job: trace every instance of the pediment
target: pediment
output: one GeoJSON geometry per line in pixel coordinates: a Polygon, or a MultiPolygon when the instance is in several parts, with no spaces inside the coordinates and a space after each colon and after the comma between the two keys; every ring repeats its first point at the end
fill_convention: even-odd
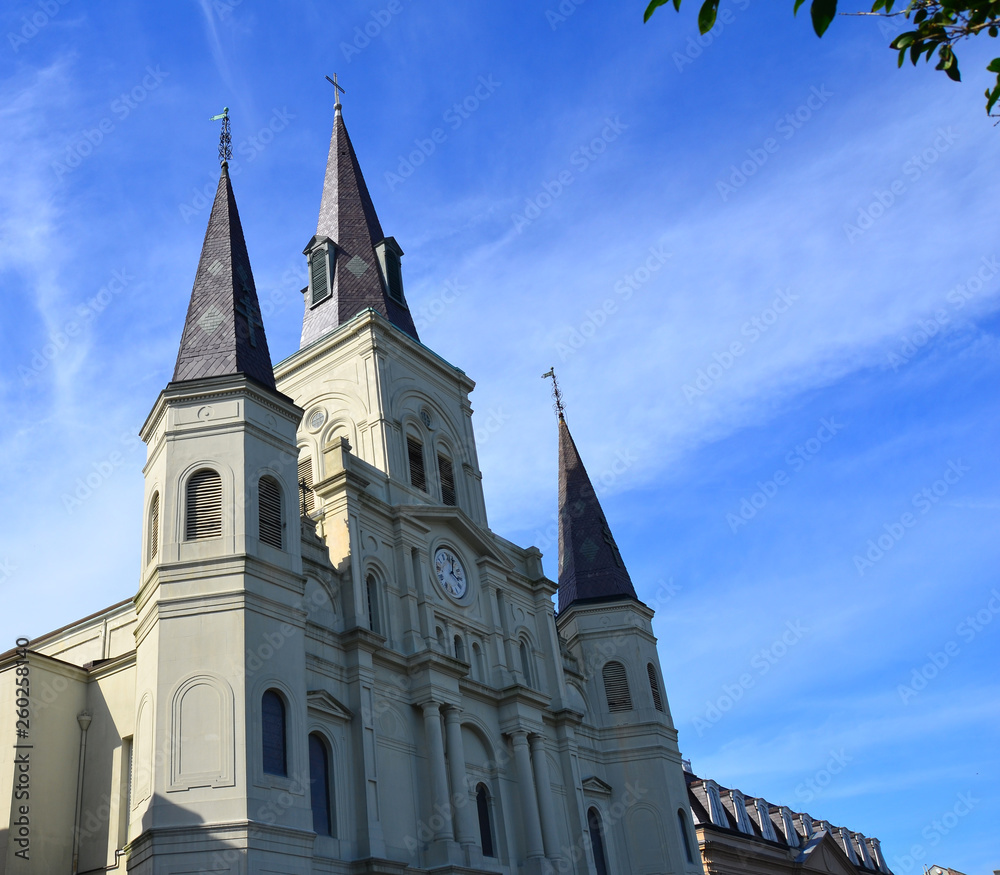
{"type": "Polygon", "coordinates": [[[805,871],[826,873],[824,875],[857,875],[857,869],[839,844],[828,831],[824,830],[809,841],[800,853],[795,862],[800,865],[805,871]]]}
{"type": "Polygon", "coordinates": [[[595,776],[590,776],[582,780],[583,791],[598,795],[609,796],[612,794],[612,786],[595,776]]]}
{"type": "Polygon", "coordinates": [[[317,712],[328,718],[348,722],[352,719],[353,715],[351,711],[328,692],[324,690],[315,690],[307,692],[307,705],[309,709],[317,712]]]}
{"type": "Polygon", "coordinates": [[[419,522],[430,532],[430,525],[439,525],[451,529],[455,536],[476,550],[481,556],[485,556],[508,570],[513,570],[513,564],[507,555],[498,549],[492,535],[475,524],[461,509],[454,507],[441,507],[418,505],[408,505],[399,508],[400,514],[419,522]]]}

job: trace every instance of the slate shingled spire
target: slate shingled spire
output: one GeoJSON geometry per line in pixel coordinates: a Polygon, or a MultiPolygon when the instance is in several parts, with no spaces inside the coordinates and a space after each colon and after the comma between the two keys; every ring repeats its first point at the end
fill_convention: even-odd
{"type": "Polygon", "coordinates": [[[558,600],[560,612],[576,601],[611,600],[626,598],[637,599],[634,588],[591,482],[564,418],[559,414],[559,559],[558,600]]]}
{"type": "Polygon", "coordinates": [[[316,235],[307,247],[307,252],[317,240],[330,239],[334,244],[332,296],[313,306],[307,298],[301,341],[303,347],[367,309],[374,309],[407,334],[417,340],[417,333],[409,310],[391,298],[384,283],[376,248],[385,238],[345,125],[339,101],[336,106],[316,235]]]}
{"type": "Polygon", "coordinates": [[[173,378],[175,382],[232,374],[243,374],[271,390],[276,390],[273,372],[245,241],[227,166],[224,162],[206,233],[195,279],[173,378]]]}

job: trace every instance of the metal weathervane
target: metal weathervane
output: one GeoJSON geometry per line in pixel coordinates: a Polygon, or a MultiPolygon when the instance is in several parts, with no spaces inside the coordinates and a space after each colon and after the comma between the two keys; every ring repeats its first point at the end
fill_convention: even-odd
{"type": "Polygon", "coordinates": [[[554,407],[560,419],[564,419],[564,409],[561,392],[558,384],[556,375],[553,367],[549,371],[542,375],[542,379],[551,378],[553,385],[553,389],[554,407]]]}
{"type": "Polygon", "coordinates": [[[229,116],[229,107],[224,107],[222,113],[214,116],[209,120],[214,121],[222,120],[222,128],[220,133],[219,154],[220,164],[228,163],[232,156],[231,135],[229,116]]]}

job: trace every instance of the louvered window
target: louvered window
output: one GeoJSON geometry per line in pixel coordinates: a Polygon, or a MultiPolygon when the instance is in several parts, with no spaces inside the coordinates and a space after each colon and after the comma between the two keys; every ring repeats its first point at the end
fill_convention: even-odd
{"type": "Polygon", "coordinates": [[[186,540],[198,540],[214,538],[222,536],[222,487],[220,475],[215,470],[203,469],[194,474],[188,482],[187,491],[186,540]]]}
{"type": "Polygon", "coordinates": [[[309,736],[310,793],[313,818],[313,831],[319,835],[332,835],[332,817],[329,775],[329,759],[326,746],[321,738],[315,733],[309,736]]]}
{"type": "Polygon", "coordinates": [[[385,261],[386,267],[388,291],[391,298],[398,303],[404,304],[402,287],[401,268],[400,259],[398,254],[387,247],[385,250],[385,261]]]}
{"type": "Polygon", "coordinates": [[[259,535],[260,541],[278,549],[282,549],[282,507],[280,486],[272,477],[262,477],[259,482],[258,494],[259,514],[259,535]]]}
{"type": "Polygon", "coordinates": [[[633,707],[625,668],[623,664],[615,660],[606,664],[603,669],[603,676],[608,708],[612,712],[630,711],[633,707]]]}
{"type": "Polygon", "coordinates": [[[331,293],[329,286],[328,261],[328,255],[325,247],[321,247],[312,253],[310,261],[310,277],[312,304],[316,304],[329,297],[331,293]]]}
{"type": "Polygon", "coordinates": [[[664,712],[663,704],[658,681],[656,669],[652,663],[647,663],[647,670],[654,706],[657,711],[664,712]]]}
{"type": "Polygon", "coordinates": [[[284,704],[279,694],[273,690],[268,690],[263,694],[261,710],[262,720],[262,764],[264,773],[278,775],[287,775],[285,710],[284,704]]]}
{"type": "Polygon", "coordinates": [[[438,465],[441,484],[441,495],[442,503],[449,506],[456,506],[457,502],[456,497],[454,470],[452,462],[448,457],[438,454],[438,465]]]}
{"type": "Polygon", "coordinates": [[[304,505],[304,511],[307,516],[314,511],[315,499],[314,494],[312,489],[314,481],[311,459],[307,457],[300,459],[298,466],[298,472],[300,495],[300,505],[304,505]]]}
{"type": "Polygon", "coordinates": [[[150,561],[156,557],[158,550],[159,524],[159,495],[157,491],[153,497],[150,510],[149,529],[149,555],[150,561]]]}
{"type": "Polygon", "coordinates": [[[410,479],[411,485],[420,490],[426,492],[426,476],[424,464],[423,447],[419,439],[411,436],[407,436],[407,445],[410,479]]]}

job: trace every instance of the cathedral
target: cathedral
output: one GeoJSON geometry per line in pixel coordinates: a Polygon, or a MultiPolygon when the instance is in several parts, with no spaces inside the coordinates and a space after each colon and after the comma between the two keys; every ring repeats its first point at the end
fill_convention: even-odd
{"type": "Polygon", "coordinates": [[[304,248],[308,271],[300,349],[273,366],[227,163],[223,161],[171,381],[156,399],[140,433],[147,447],[140,576],[133,597],[0,655],[0,873],[91,873],[293,875],[312,873],[578,873],[582,875],[772,871],[889,872],[874,841],[695,777],[681,759],[651,626],[653,612],[640,601],[565,419],[558,417],[559,581],[546,579],[538,549],[513,544],[490,530],[472,426],[471,378],[420,342],[404,291],[400,244],[383,232],[337,102],[316,231],[304,248]]]}

